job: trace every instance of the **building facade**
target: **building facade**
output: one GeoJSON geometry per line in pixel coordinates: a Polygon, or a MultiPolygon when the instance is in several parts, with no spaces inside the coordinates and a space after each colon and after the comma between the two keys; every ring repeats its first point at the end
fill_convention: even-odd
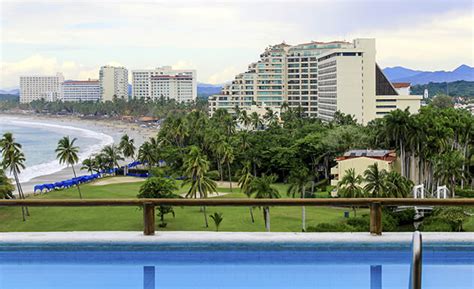
{"type": "Polygon", "coordinates": [[[97,101],[101,99],[100,88],[100,84],[98,80],[90,80],[85,81],[65,81],[62,85],[62,100],[65,101],[79,102],[80,101],[97,101]]]}
{"type": "Polygon", "coordinates": [[[103,66],[100,69],[99,78],[101,101],[112,101],[115,97],[124,99],[128,100],[128,71],[125,67],[103,66]]]}
{"type": "Polygon", "coordinates": [[[175,70],[170,66],[165,66],[154,69],[142,70],[132,70],[132,94],[133,98],[143,98],[155,100],[161,98],[170,99],[174,99],[179,102],[184,102],[195,101],[197,97],[197,87],[196,70],[175,70]]]}
{"type": "Polygon", "coordinates": [[[61,86],[64,81],[64,76],[60,73],[58,73],[54,76],[20,76],[20,103],[29,103],[34,100],[38,100],[43,99],[46,101],[54,101],[62,99],[62,86],[61,86]]]}
{"type": "Polygon", "coordinates": [[[356,39],[352,42],[339,41],[329,42],[313,42],[292,46],[284,43],[268,47],[261,55],[258,62],[250,64],[247,71],[236,76],[232,82],[224,87],[222,93],[209,98],[210,115],[220,107],[232,112],[237,105],[240,109],[246,109],[253,104],[279,111],[284,103],[291,108],[299,108],[304,116],[311,117],[317,117],[326,121],[331,121],[336,111],[352,115],[361,123],[364,124],[397,108],[403,109],[409,107],[411,112],[417,112],[420,106],[421,97],[400,94],[387,79],[375,61],[375,39],[356,39]]]}

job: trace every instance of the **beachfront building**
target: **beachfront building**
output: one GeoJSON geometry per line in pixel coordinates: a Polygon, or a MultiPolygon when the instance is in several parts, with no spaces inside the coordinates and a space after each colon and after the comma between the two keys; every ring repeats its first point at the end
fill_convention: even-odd
{"type": "Polygon", "coordinates": [[[31,101],[38,100],[42,99],[46,101],[55,101],[61,99],[61,95],[62,89],[61,85],[64,81],[64,77],[61,72],[55,75],[49,76],[20,76],[20,103],[30,103],[31,101]]]}
{"type": "Polygon", "coordinates": [[[389,172],[395,169],[395,163],[397,159],[396,152],[392,150],[351,150],[344,153],[343,156],[336,158],[337,165],[331,168],[331,186],[337,186],[340,180],[342,180],[344,176],[349,169],[354,169],[356,177],[358,175],[363,176],[365,171],[367,170],[370,165],[377,163],[380,170],[385,170],[389,172]]]}
{"type": "Polygon", "coordinates": [[[129,100],[128,99],[128,71],[125,67],[103,66],[100,69],[99,78],[101,101],[112,101],[115,97],[129,100]]]}
{"type": "Polygon", "coordinates": [[[62,100],[66,102],[67,101],[77,102],[82,101],[82,102],[87,101],[96,101],[100,100],[101,95],[100,94],[100,87],[99,80],[94,80],[88,79],[90,80],[82,81],[73,80],[65,81],[62,85],[62,100]]]}
{"type": "Polygon", "coordinates": [[[165,66],[154,69],[138,70],[132,70],[132,94],[133,98],[142,98],[155,100],[163,98],[166,99],[173,99],[179,102],[184,102],[195,101],[197,97],[197,87],[196,70],[178,70],[174,69],[170,66],[165,66]]]}
{"type": "Polygon", "coordinates": [[[403,109],[408,107],[412,113],[417,112],[420,107],[421,96],[402,95],[403,91],[397,91],[377,65],[375,57],[375,39],[356,39],[352,42],[339,41],[327,42],[313,42],[291,46],[285,43],[268,47],[260,56],[260,60],[255,63],[250,64],[247,71],[237,75],[233,81],[224,87],[221,94],[209,97],[210,114],[221,107],[233,113],[236,106],[242,109],[249,108],[252,104],[279,111],[282,105],[286,104],[291,108],[300,108],[304,116],[311,117],[317,117],[325,121],[331,121],[336,111],[353,115],[358,122],[365,124],[374,118],[382,116],[390,111],[398,108],[403,109]]]}

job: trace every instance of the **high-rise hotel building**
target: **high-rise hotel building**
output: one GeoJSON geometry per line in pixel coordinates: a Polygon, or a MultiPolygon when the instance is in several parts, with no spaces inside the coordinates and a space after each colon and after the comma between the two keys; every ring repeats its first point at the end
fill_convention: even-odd
{"type": "Polygon", "coordinates": [[[20,76],[20,103],[28,103],[32,101],[42,99],[46,101],[54,101],[62,99],[62,88],[61,86],[64,81],[64,77],[60,72],[55,75],[47,76],[20,76]]]}
{"type": "Polygon", "coordinates": [[[62,85],[62,100],[66,102],[92,101],[96,101],[100,100],[100,85],[99,80],[94,80],[88,79],[90,80],[71,80],[65,81],[62,85]]]}
{"type": "Polygon", "coordinates": [[[382,116],[397,108],[403,109],[409,106],[410,112],[417,112],[420,106],[421,96],[401,95],[387,79],[375,61],[375,39],[355,39],[352,43],[343,41],[324,42],[313,42],[292,46],[284,43],[268,47],[261,55],[258,62],[250,64],[247,71],[236,76],[232,82],[224,87],[222,93],[209,98],[210,115],[220,107],[232,111],[237,106],[242,109],[249,109],[253,106],[267,107],[278,111],[285,102],[291,108],[300,108],[305,116],[312,117],[317,117],[326,121],[332,120],[336,111],[352,115],[361,123],[365,124],[376,117],[382,116]]]}
{"type": "Polygon", "coordinates": [[[128,71],[125,67],[101,66],[99,74],[100,92],[102,101],[112,101],[115,97],[124,99],[128,100],[128,71]]]}
{"type": "Polygon", "coordinates": [[[173,99],[179,102],[187,102],[196,100],[197,94],[197,87],[196,70],[176,70],[169,66],[165,66],[154,69],[140,70],[132,70],[132,94],[133,98],[143,98],[155,100],[160,98],[169,99],[173,99]]]}

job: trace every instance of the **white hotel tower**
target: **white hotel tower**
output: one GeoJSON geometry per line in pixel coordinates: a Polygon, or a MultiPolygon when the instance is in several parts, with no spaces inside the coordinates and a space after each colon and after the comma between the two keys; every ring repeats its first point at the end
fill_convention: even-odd
{"type": "Polygon", "coordinates": [[[62,84],[64,81],[64,77],[60,72],[55,75],[47,76],[20,76],[20,103],[28,103],[34,100],[38,100],[42,99],[49,102],[59,100],[62,98],[62,84]]]}
{"type": "Polygon", "coordinates": [[[195,101],[197,96],[197,87],[196,70],[175,70],[170,66],[165,66],[154,69],[140,70],[132,70],[132,92],[133,98],[144,98],[156,100],[162,97],[166,99],[174,99],[179,102],[184,102],[195,101]]]}
{"type": "Polygon", "coordinates": [[[375,61],[375,39],[355,39],[352,43],[343,41],[325,42],[313,42],[291,46],[284,43],[268,47],[261,55],[258,62],[250,64],[247,71],[236,76],[232,82],[224,87],[222,93],[209,98],[210,115],[219,108],[228,109],[231,113],[236,106],[242,109],[269,108],[278,111],[284,103],[293,108],[300,108],[305,116],[321,118],[326,121],[332,120],[336,111],[352,115],[361,123],[365,124],[377,117],[382,116],[397,108],[404,109],[408,106],[412,113],[417,112],[420,107],[421,96],[403,95],[387,79],[375,61]]]}

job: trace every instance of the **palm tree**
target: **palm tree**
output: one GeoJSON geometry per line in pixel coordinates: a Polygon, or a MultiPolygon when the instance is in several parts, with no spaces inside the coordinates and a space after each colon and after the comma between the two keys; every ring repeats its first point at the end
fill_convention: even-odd
{"type": "MultiPolygon", "coordinates": [[[[311,180],[310,176],[309,171],[306,167],[300,167],[291,171],[289,181],[290,181],[290,185],[288,188],[287,194],[295,198],[298,194],[302,200],[305,198],[306,191],[306,187],[311,180]]],[[[306,230],[306,217],[305,206],[302,206],[302,231],[305,232],[306,230]]]]}
{"type": "MultiPolygon", "coordinates": [[[[77,139],[74,137],[71,141],[68,135],[58,141],[58,145],[55,151],[57,154],[57,158],[60,164],[65,164],[72,167],[73,172],[75,179],[77,177],[74,166],[79,160],[78,155],[79,147],[73,145],[77,139]]],[[[82,200],[82,196],[79,184],[76,184],[79,194],[79,195],[82,200]]]]}
{"type": "MultiPolygon", "coordinates": [[[[21,145],[15,142],[12,133],[4,133],[3,137],[0,141],[0,147],[2,155],[2,167],[5,169],[10,169],[10,172],[14,174],[15,181],[20,199],[25,199],[25,198],[19,178],[19,174],[25,167],[24,163],[25,159],[23,152],[21,150],[21,145]]],[[[22,207],[22,213],[23,221],[25,221],[27,216],[29,216],[29,212],[28,207],[22,207]]]]}
{"type": "Polygon", "coordinates": [[[449,151],[437,157],[435,161],[435,170],[434,174],[438,181],[448,185],[448,187],[453,197],[455,197],[455,189],[457,180],[460,180],[464,177],[462,168],[464,161],[462,154],[458,151],[449,151]]]}
{"type": "Polygon", "coordinates": [[[102,154],[107,163],[110,169],[111,168],[117,168],[120,166],[119,165],[118,161],[123,160],[122,156],[120,154],[120,149],[114,144],[110,145],[106,145],[102,150],[102,154]]]}
{"type": "MultiPolygon", "coordinates": [[[[361,186],[360,186],[363,181],[363,177],[360,175],[356,175],[355,171],[353,168],[346,170],[344,176],[338,184],[339,188],[338,191],[343,197],[348,198],[359,198],[364,196],[364,192],[361,186]]],[[[356,208],[357,207],[353,206],[354,216],[356,216],[356,208]]]]}
{"type": "Polygon", "coordinates": [[[373,163],[375,164],[370,165],[367,170],[365,170],[364,174],[366,185],[364,186],[364,190],[373,197],[375,198],[384,196],[385,192],[385,180],[386,170],[379,170],[378,163],[373,163]]]}
{"type": "Polygon", "coordinates": [[[222,149],[222,158],[221,162],[222,164],[227,163],[228,173],[229,180],[230,192],[232,192],[232,186],[231,169],[231,165],[229,165],[233,162],[234,158],[234,155],[232,146],[227,143],[225,143],[222,149]]]}
{"type": "Polygon", "coordinates": [[[408,109],[402,110],[398,109],[385,116],[385,121],[386,125],[385,129],[389,139],[396,143],[398,147],[400,152],[401,168],[401,175],[406,177],[406,159],[405,155],[406,149],[405,147],[409,129],[411,121],[410,117],[410,113],[408,109]]]}
{"type": "Polygon", "coordinates": [[[0,199],[13,199],[14,197],[13,193],[14,187],[11,183],[10,179],[6,176],[4,170],[2,169],[0,169],[0,199]]]}
{"type": "MultiPolygon", "coordinates": [[[[268,176],[263,175],[262,177],[258,178],[254,178],[251,184],[251,191],[256,199],[271,199],[280,198],[280,195],[277,189],[275,189],[271,184],[275,182],[276,178],[274,175],[268,176]]],[[[266,230],[268,232],[270,232],[270,209],[267,205],[262,209],[264,209],[264,218],[266,230]]]]}
{"type": "Polygon", "coordinates": [[[94,171],[97,171],[97,168],[95,160],[94,160],[91,155],[90,157],[84,160],[83,160],[81,169],[83,170],[87,170],[90,174],[93,174],[94,171]]]}
{"type": "Polygon", "coordinates": [[[386,196],[388,197],[399,198],[397,197],[403,198],[407,197],[411,193],[413,186],[413,182],[406,178],[402,176],[398,172],[394,171],[389,171],[385,176],[385,182],[386,196]]]}
{"type": "Polygon", "coordinates": [[[261,128],[263,124],[257,112],[252,112],[250,115],[250,120],[254,130],[257,130],[261,128]]]}
{"type": "MultiPolygon", "coordinates": [[[[185,173],[187,177],[183,183],[183,186],[190,183],[190,188],[187,193],[185,197],[188,198],[207,198],[209,193],[216,193],[216,183],[206,175],[208,171],[209,167],[209,162],[205,156],[201,152],[199,148],[195,146],[191,146],[188,155],[186,155],[184,162],[185,173]]],[[[206,208],[204,205],[203,210],[204,218],[205,222],[205,226],[208,227],[208,221],[206,212],[206,208]]]]}
{"type": "Polygon", "coordinates": [[[126,134],[124,134],[121,138],[119,145],[119,149],[120,149],[122,153],[125,158],[131,158],[133,159],[135,155],[135,151],[136,149],[134,143],[134,139],[130,139],[128,135],[126,134]]]}
{"type": "Polygon", "coordinates": [[[239,120],[243,126],[244,126],[247,131],[251,123],[251,119],[246,110],[241,110],[239,116],[239,120]]]}
{"type": "MultiPolygon", "coordinates": [[[[251,166],[250,162],[246,162],[243,166],[241,171],[240,172],[240,177],[238,183],[240,187],[242,193],[243,193],[249,198],[253,197],[252,196],[251,184],[254,178],[254,177],[251,172],[251,166]]],[[[253,208],[251,205],[249,208],[252,223],[254,223],[253,208]]]]}

